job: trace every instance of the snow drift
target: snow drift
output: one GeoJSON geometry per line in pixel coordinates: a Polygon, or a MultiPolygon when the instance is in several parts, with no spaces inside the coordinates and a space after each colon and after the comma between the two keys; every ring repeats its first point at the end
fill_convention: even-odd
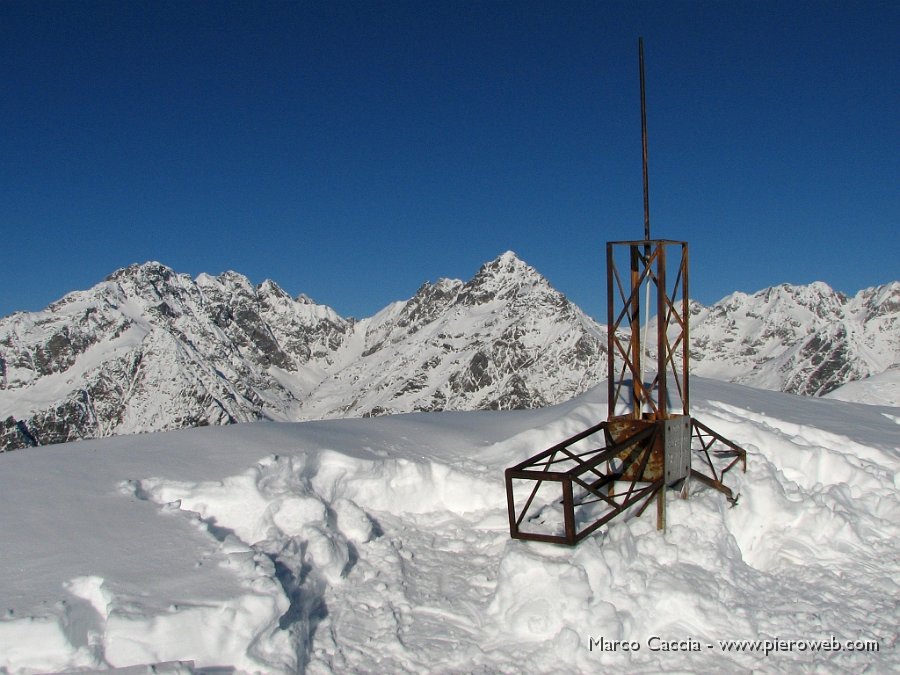
{"type": "Polygon", "coordinates": [[[502,470],[605,416],[604,386],[562,405],[534,411],[427,413],[294,424],[260,423],[77,442],[0,455],[0,518],[4,539],[0,554],[0,673],[24,673],[121,668],[154,664],[171,672],[533,672],[663,671],[888,672],[900,666],[896,650],[898,610],[900,410],[768,392],[694,378],[692,414],[748,449],[748,471],[731,484],[741,497],[735,509],[719,494],[696,486],[688,501],[669,497],[667,532],[658,533],[652,517],[616,520],[574,549],[509,540],[502,470]]]}

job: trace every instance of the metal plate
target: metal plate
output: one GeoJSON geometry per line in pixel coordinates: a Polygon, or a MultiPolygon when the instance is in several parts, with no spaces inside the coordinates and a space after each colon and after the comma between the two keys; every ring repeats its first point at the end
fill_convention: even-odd
{"type": "Polygon", "coordinates": [[[691,418],[685,415],[664,420],[663,438],[665,459],[665,485],[670,485],[688,476],[691,468],[691,418]]]}

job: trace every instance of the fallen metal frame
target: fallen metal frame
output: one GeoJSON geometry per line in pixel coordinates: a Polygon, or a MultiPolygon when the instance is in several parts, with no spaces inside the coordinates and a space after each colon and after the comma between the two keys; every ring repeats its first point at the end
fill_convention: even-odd
{"type": "Polygon", "coordinates": [[[664,478],[648,471],[651,455],[665,450],[660,442],[661,424],[649,424],[636,433],[615,442],[608,421],[601,422],[506,470],[505,477],[511,538],[574,545],[619,515],[631,511],[635,517],[641,516],[655,497],[657,501],[657,527],[665,528],[665,499],[667,488],[680,486],[682,496],[687,498],[691,479],[722,492],[733,505],[738,500],[723,480],[726,474],[740,462],[746,471],[746,451],[697,420],[691,418],[691,454],[708,473],[692,467],[688,475],[667,485],[664,478]],[[516,481],[531,485],[526,499],[517,499],[516,481]],[[559,485],[549,496],[540,501],[535,501],[542,488],[548,485],[559,485]],[[561,523],[550,525],[551,532],[545,527],[548,510],[551,517],[561,511],[561,523]],[[593,446],[578,449],[579,444],[593,446]]]}
{"type": "Polygon", "coordinates": [[[657,430],[656,426],[651,426],[622,441],[613,442],[608,423],[604,421],[505,471],[511,536],[515,538],[573,545],[613,518],[641,501],[645,502],[643,509],[662,484],[662,479],[647,484],[639,479],[649,460],[657,430]],[[563,508],[563,533],[558,534],[528,530],[525,518],[531,515],[534,521],[547,505],[553,507],[558,504],[563,508]],[[544,483],[559,483],[560,498],[546,500],[536,508],[534,500],[544,483]],[[529,496],[521,506],[516,504],[514,480],[533,482],[529,496]],[[580,513],[588,504],[602,504],[602,512],[581,527],[580,513]],[[573,446],[598,436],[604,445],[586,450],[573,450],[573,446]],[[623,477],[630,467],[637,467],[636,478],[624,482],[623,477]],[[626,486],[616,493],[617,483],[626,486]]]}

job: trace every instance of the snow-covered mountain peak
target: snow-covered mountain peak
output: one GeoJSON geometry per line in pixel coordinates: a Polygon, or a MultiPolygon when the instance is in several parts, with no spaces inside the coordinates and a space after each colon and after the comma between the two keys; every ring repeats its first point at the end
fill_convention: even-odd
{"type": "Polygon", "coordinates": [[[256,295],[257,287],[244,275],[231,270],[227,270],[216,277],[217,281],[222,288],[234,293],[236,292],[248,295],[256,295]]]}
{"type": "Polygon", "coordinates": [[[692,372],[713,377],[723,377],[755,386],[809,395],[822,395],[848,381],[859,379],[880,372],[900,359],[898,311],[900,307],[900,283],[859,292],[852,300],[822,281],[800,286],[783,284],[751,294],[735,293],[696,315],[691,324],[692,372]]]}
{"type": "Polygon", "coordinates": [[[100,302],[108,302],[121,307],[123,312],[135,321],[144,318],[149,308],[156,308],[164,314],[181,312],[180,308],[191,294],[196,293],[196,285],[190,275],[177,273],[171,268],[154,260],[139,264],[133,264],[115,271],[100,284],[85,292],[89,296],[100,302]]]}
{"type": "Polygon", "coordinates": [[[862,290],[854,298],[852,302],[855,311],[861,311],[866,319],[900,313],[900,280],[862,290]]]}
{"type": "Polygon", "coordinates": [[[507,251],[495,259],[483,265],[475,276],[460,290],[460,302],[467,305],[477,305],[496,300],[513,301],[536,293],[540,295],[553,295],[554,302],[561,303],[562,295],[552,287],[546,279],[532,267],[523,261],[513,251],[507,251]]]}
{"type": "Polygon", "coordinates": [[[544,279],[536,270],[521,259],[512,251],[506,251],[495,259],[484,264],[474,278],[473,283],[485,281],[489,279],[520,281],[544,279]]]}
{"type": "Polygon", "coordinates": [[[729,328],[751,332],[784,332],[788,325],[798,329],[804,327],[811,329],[814,324],[840,313],[847,302],[847,297],[821,281],[803,286],[781,284],[751,294],[734,292],[713,305],[703,314],[703,318],[724,321],[729,328]]]}
{"type": "Polygon", "coordinates": [[[107,281],[120,281],[124,279],[144,279],[158,281],[165,281],[176,275],[173,269],[157,261],[148,261],[143,263],[135,263],[119,269],[115,271],[106,278],[107,281]]]}
{"type": "Polygon", "coordinates": [[[296,302],[288,293],[272,280],[266,279],[256,287],[256,293],[261,300],[266,299],[270,302],[276,301],[286,303],[292,303],[296,302]]]}
{"type": "Polygon", "coordinates": [[[304,404],[307,410],[323,417],[352,414],[375,415],[413,410],[457,410],[477,408],[531,408],[567,399],[595,383],[604,351],[602,330],[557,292],[540,274],[509,251],[483,266],[470,282],[444,278],[421,286],[410,300],[396,304],[358,325],[365,338],[360,355],[347,368],[323,383],[304,404]],[[321,402],[333,399],[338,385],[354,389],[353,401],[338,408],[321,402]]]}
{"type": "Polygon", "coordinates": [[[799,285],[782,284],[759,292],[753,295],[753,304],[764,304],[768,306],[771,312],[793,312],[802,307],[821,318],[840,310],[847,303],[847,298],[844,294],[834,290],[826,283],[818,281],[807,285],[799,285]]]}
{"type": "Polygon", "coordinates": [[[507,250],[494,259],[483,266],[489,268],[501,268],[510,271],[519,271],[532,268],[526,263],[512,250],[507,250]]]}

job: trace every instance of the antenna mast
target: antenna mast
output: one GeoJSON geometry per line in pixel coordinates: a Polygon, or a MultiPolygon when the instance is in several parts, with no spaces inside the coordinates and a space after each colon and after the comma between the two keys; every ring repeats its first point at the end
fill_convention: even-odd
{"type": "Polygon", "coordinates": [[[657,528],[665,529],[666,492],[676,488],[687,498],[693,480],[722,492],[734,504],[738,498],[723,482],[726,473],[738,464],[746,471],[746,451],[689,415],[689,360],[688,243],[680,241],[650,238],[648,156],[643,39],[638,38],[643,158],[644,240],[607,241],[607,419],[505,470],[510,534],[512,538],[574,545],[619,515],[641,515],[654,499],[657,503],[657,528]],[[641,318],[656,313],[655,337],[650,334],[648,319],[641,338],[641,318]],[[645,366],[650,371],[645,381],[645,366]]]}
{"type": "Polygon", "coordinates": [[[640,82],[641,119],[642,127],[643,183],[644,219],[644,239],[650,241],[650,236],[649,189],[648,166],[648,151],[645,84],[644,60],[643,45],[643,38],[639,36],[639,60],[640,82]]]}

